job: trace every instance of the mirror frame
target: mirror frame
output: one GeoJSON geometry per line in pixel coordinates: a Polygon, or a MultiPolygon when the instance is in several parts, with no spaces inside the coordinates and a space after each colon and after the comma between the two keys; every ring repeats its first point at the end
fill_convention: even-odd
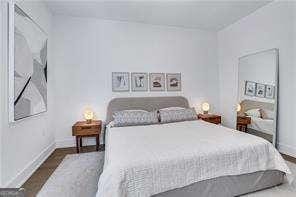
{"type": "MultiPolygon", "coordinates": [[[[278,149],[278,142],[277,144],[278,134],[278,117],[279,111],[278,113],[279,106],[278,96],[279,98],[279,49],[277,48],[271,48],[273,49],[269,49],[261,51],[260,51],[242,56],[238,58],[237,78],[237,85],[239,82],[239,68],[241,64],[240,61],[243,57],[244,58],[258,54],[265,53],[265,52],[274,51],[276,56],[275,59],[276,63],[275,76],[275,91],[274,95],[275,95],[274,101],[275,119],[274,123],[273,124],[273,128],[275,129],[275,133],[272,142],[276,149],[277,147],[278,149]]],[[[236,103],[238,103],[239,99],[239,86],[238,84],[237,91],[237,96],[236,103]]],[[[237,122],[237,111],[235,111],[236,115],[236,124],[237,122]]]]}

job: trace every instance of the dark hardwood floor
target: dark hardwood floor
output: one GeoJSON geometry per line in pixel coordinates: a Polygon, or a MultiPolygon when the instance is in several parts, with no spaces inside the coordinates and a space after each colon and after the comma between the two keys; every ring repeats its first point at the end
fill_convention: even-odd
{"type": "Polygon", "coordinates": [[[282,157],[286,160],[296,164],[296,158],[292,157],[293,156],[286,155],[281,153],[282,157]]]}
{"type": "MultiPolygon", "coordinates": [[[[33,174],[22,186],[26,191],[26,196],[29,197],[35,197],[47,180],[62,161],[65,157],[66,155],[71,154],[76,154],[76,147],[72,147],[70,148],[60,148],[55,150],[46,160],[33,174]]],[[[91,152],[96,151],[96,147],[94,146],[84,146],[81,152],[91,152]]],[[[100,146],[100,150],[104,149],[100,146]]]]}

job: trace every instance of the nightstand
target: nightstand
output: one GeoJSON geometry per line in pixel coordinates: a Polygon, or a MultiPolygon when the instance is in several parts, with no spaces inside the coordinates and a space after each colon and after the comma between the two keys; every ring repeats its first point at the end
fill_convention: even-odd
{"type": "Polygon", "coordinates": [[[201,119],[207,122],[215,124],[221,124],[221,116],[213,114],[198,114],[198,119],[201,119]]]}
{"type": "Polygon", "coordinates": [[[79,121],[75,123],[72,127],[72,136],[75,136],[76,138],[76,145],[77,153],[79,153],[82,146],[82,138],[85,137],[96,137],[96,149],[98,152],[99,148],[99,137],[101,132],[102,122],[103,121],[98,120],[94,120],[90,123],[85,122],[87,121],[79,121]]]}
{"type": "Polygon", "coordinates": [[[250,124],[251,124],[251,117],[243,116],[237,116],[237,130],[245,132],[247,132],[247,125],[250,124]]]}

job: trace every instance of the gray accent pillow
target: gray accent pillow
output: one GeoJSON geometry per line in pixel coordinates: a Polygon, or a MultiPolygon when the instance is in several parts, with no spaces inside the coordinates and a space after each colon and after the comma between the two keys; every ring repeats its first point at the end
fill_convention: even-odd
{"type": "Polygon", "coordinates": [[[185,109],[169,110],[161,110],[159,111],[161,123],[179,122],[180,121],[196,120],[197,119],[197,115],[195,109],[193,108],[187,108],[189,109],[185,109]]]}
{"type": "Polygon", "coordinates": [[[140,125],[144,125],[155,124],[159,123],[158,118],[158,112],[156,111],[150,112],[142,110],[126,110],[122,111],[114,112],[113,117],[114,118],[113,125],[115,127],[133,126],[140,125]]]}

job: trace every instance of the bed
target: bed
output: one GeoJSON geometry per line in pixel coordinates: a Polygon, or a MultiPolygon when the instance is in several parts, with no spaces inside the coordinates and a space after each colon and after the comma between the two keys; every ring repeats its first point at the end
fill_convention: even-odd
{"type": "MultiPolygon", "coordinates": [[[[275,131],[275,124],[274,119],[268,119],[260,117],[248,116],[251,118],[251,122],[252,123],[247,126],[248,130],[248,133],[251,134],[261,137],[273,143],[273,138],[275,131]]],[[[270,111],[274,111],[274,104],[272,103],[261,102],[257,101],[249,100],[246,99],[241,102],[241,115],[244,116],[246,111],[253,109],[258,109],[270,111]]]]}
{"type": "MultiPolygon", "coordinates": [[[[290,172],[282,157],[272,145],[267,141],[258,137],[198,120],[165,124],[123,127],[113,127],[107,126],[105,144],[105,165],[98,184],[97,197],[130,197],[134,196],[145,197],[194,197],[217,196],[221,197],[236,196],[281,184],[284,180],[285,174],[290,172]]],[[[183,97],[146,97],[144,98],[118,98],[111,101],[108,106],[106,123],[111,122],[113,112],[131,109],[140,109],[150,111],[170,107],[189,107],[187,99],[183,97]]]]}
{"type": "Polygon", "coordinates": [[[272,135],[274,134],[274,120],[270,119],[266,119],[254,117],[251,117],[251,124],[248,125],[248,128],[251,129],[262,132],[267,134],[272,135]]]}

